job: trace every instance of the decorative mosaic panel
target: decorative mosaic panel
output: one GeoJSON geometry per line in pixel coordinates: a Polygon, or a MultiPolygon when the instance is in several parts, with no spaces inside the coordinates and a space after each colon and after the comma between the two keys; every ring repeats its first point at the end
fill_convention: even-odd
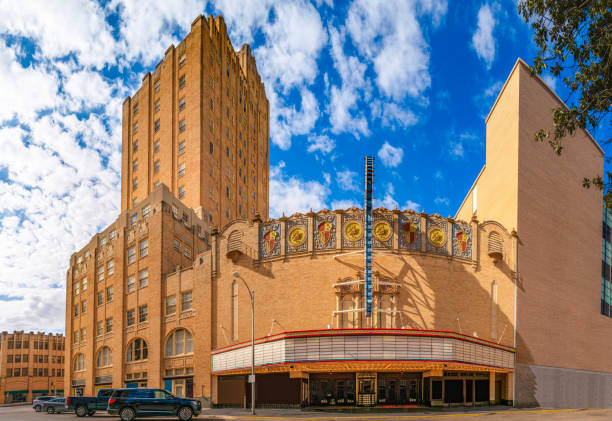
{"type": "Polygon", "coordinates": [[[286,254],[293,254],[307,252],[308,250],[308,244],[307,240],[308,236],[308,224],[306,218],[300,219],[290,219],[285,222],[285,234],[286,254]]]}
{"type": "Polygon", "coordinates": [[[399,214],[399,249],[419,251],[421,250],[421,219],[419,215],[409,215],[399,214]]]}
{"type": "Polygon", "coordinates": [[[319,215],[315,216],[313,229],[314,247],[315,250],[336,249],[336,217],[333,213],[329,215],[319,215]]]}
{"type": "Polygon", "coordinates": [[[281,249],[280,244],[281,240],[280,231],[280,223],[275,223],[264,225],[260,227],[259,240],[259,251],[260,259],[266,259],[279,256],[281,249]]]}
{"type": "Polygon", "coordinates": [[[426,245],[426,251],[442,254],[448,254],[447,244],[448,240],[448,222],[444,220],[432,219],[427,218],[426,245]]]}
{"type": "Polygon", "coordinates": [[[362,211],[361,213],[348,213],[342,214],[342,248],[363,248],[365,245],[365,240],[364,215],[362,211]]]}
{"type": "Polygon", "coordinates": [[[373,247],[393,249],[393,214],[389,213],[373,213],[372,233],[373,247]]]}
{"type": "Polygon", "coordinates": [[[471,226],[467,225],[453,224],[453,241],[452,245],[453,251],[453,255],[461,258],[470,259],[472,258],[472,230],[471,226]]]}

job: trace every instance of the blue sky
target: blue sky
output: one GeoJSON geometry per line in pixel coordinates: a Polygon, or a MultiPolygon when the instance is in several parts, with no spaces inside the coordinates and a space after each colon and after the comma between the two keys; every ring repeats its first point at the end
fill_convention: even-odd
{"type": "MultiPolygon", "coordinates": [[[[0,141],[0,330],[24,329],[63,331],[66,272],[70,255],[118,216],[120,203],[121,103],[137,89],[144,73],[154,68],[168,46],[184,37],[198,13],[224,14],[234,47],[250,43],[271,104],[270,207],[273,216],[312,209],[362,206],[363,155],[376,156],[375,198],[378,205],[453,215],[485,161],[485,118],[518,56],[530,63],[536,52],[529,27],[517,16],[515,1],[374,0],[289,0],[278,2],[268,0],[170,1],[90,0],[26,1],[0,3],[0,141]]],[[[545,80],[564,99],[566,94],[561,82],[546,75],[545,80]]],[[[596,139],[601,140],[597,130],[591,130],[596,139]]]]}

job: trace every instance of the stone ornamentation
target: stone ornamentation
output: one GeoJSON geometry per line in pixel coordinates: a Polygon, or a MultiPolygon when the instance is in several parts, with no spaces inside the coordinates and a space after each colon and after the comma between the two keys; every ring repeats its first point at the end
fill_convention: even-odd
{"type": "Polygon", "coordinates": [[[331,214],[329,215],[317,215],[314,220],[314,227],[313,231],[314,241],[314,250],[335,249],[336,247],[336,219],[335,215],[331,214]]]}
{"type": "Polygon", "coordinates": [[[260,228],[260,236],[259,243],[260,259],[265,259],[275,257],[280,255],[281,248],[280,247],[280,223],[274,223],[265,225],[260,228]]]}
{"type": "Polygon", "coordinates": [[[342,214],[342,248],[363,248],[365,245],[364,233],[365,233],[363,224],[364,220],[363,212],[358,213],[346,213],[342,214]]]}
{"type": "Polygon", "coordinates": [[[374,213],[372,228],[373,247],[392,249],[393,247],[393,218],[392,214],[374,213]]]}
{"type": "Polygon", "coordinates": [[[453,255],[462,258],[468,259],[472,259],[472,229],[470,225],[453,224],[453,255]]]}
{"type": "Polygon", "coordinates": [[[444,220],[427,219],[427,232],[426,251],[442,254],[448,254],[447,243],[448,222],[444,220]]]}
{"type": "Polygon", "coordinates": [[[401,249],[419,251],[421,250],[421,218],[417,215],[407,215],[399,214],[399,248],[401,249]]]}
{"type": "Polygon", "coordinates": [[[288,219],[285,226],[286,244],[286,254],[293,254],[302,253],[308,251],[307,237],[308,229],[308,221],[304,218],[299,219],[288,219]]]}

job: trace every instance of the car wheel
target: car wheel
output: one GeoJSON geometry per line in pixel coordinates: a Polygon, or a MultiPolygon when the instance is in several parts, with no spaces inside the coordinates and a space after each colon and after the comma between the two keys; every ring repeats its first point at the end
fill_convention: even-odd
{"type": "Polygon", "coordinates": [[[47,413],[50,414],[54,414],[55,412],[54,406],[53,408],[52,406],[47,408],[47,413]]]}
{"type": "Polygon", "coordinates": [[[120,410],[120,419],[123,421],[130,421],[134,420],[136,414],[135,413],[134,409],[130,408],[131,407],[127,407],[120,410]]]}
{"type": "Polygon", "coordinates": [[[188,421],[192,419],[193,415],[193,410],[190,408],[185,406],[185,407],[180,408],[178,412],[178,419],[181,421],[188,421]]]}
{"type": "Polygon", "coordinates": [[[78,406],[75,410],[77,417],[84,417],[87,415],[88,411],[87,407],[82,405],[80,406],[78,406]]]}
{"type": "Polygon", "coordinates": [[[41,407],[40,405],[36,405],[34,408],[36,412],[41,412],[41,407]]]}

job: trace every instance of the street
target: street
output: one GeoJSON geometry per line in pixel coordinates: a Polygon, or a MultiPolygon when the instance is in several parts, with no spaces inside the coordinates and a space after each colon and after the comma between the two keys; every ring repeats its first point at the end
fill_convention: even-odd
{"type": "MultiPolygon", "coordinates": [[[[277,420],[289,420],[293,419],[322,421],[329,420],[340,420],[344,421],[359,420],[375,420],[379,421],[388,420],[430,420],[458,418],[462,420],[513,421],[523,420],[548,421],[600,420],[612,419],[612,409],[566,409],[558,410],[536,409],[494,409],[485,410],[467,410],[463,409],[445,410],[427,410],[403,412],[384,413],[378,412],[348,413],[312,411],[304,411],[293,409],[258,409],[256,416],[250,416],[249,412],[242,409],[213,409],[205,410],[196,420],[243,420],[254,419],[277,420]]],[[[38,414],[29,406],[20,406],[0,407],[0,421],[52,421],[72,420],[77,417],[72,413],[50,415],[42,412],[38,414]]],[[[167,418],[158,417],[146,419],[138,417],[138,420],[162,421],[169,420],[176,420],[176,417],[167,418]]],[[[118,417],[112,417],[105,414],[96,414],[92,418],[119,420],[118,417]]]]}

